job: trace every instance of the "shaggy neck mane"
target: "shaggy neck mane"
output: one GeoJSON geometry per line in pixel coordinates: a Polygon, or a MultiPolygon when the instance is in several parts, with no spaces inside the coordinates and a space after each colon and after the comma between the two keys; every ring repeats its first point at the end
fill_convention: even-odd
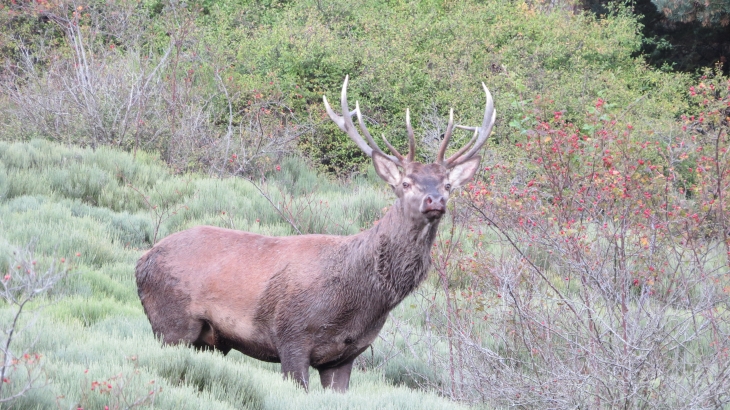
{"type": "Polygon", "coordinates": [[[353,237],[348,245],[353,256],[350,272],[356,275],[369,277],[376,287],[383,289],[391,307],[395,306],[421,283],[427,276],[431,261],[430,254],[440,220],[429,223],[417,223],[405,216],[400,198],[379,222],[376,226],[353,237]]]}

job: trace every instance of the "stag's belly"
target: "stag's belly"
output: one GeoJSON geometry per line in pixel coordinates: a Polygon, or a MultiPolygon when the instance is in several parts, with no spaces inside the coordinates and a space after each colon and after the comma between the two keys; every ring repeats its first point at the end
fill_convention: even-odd
{"type": "Polygon", "coordinates": [[[228,341],[230,348],[237,350],[246,355],[256,359],[268,362],[279,363],[280,359],[277,349],[272,345],[274,344],[253,340],[232,340],[228,341]]]}

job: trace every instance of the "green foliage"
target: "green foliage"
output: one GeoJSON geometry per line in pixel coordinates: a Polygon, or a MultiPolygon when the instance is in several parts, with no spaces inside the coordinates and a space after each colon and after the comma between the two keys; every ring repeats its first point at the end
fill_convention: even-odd
{"type": "Polygon", "coordinates": [[[51,317],[40,318],[38,326],[55,329],[53,334],[40,335],[39,346],[43,351],[55,352],[44,357],[46,371],[53,384],[23,397],[14,403],[17,407],[27,409],[55,407],[57,402],[63,407],[80,406],[87,408],[100,408],[127,400],[127,406],[137,400],[153,395],[154,408],[173,409],[251,409],[343,408],[364,409],[374,408],[399,409],[455,409],[464,408],[431,393],[390,386],[375,372],[354,372],[351,390],[346,395],[323,391],[315,382],[307,394],[290,382],[282,380],[278,366],[253,360],[234,352],[225,357],[217,353],[199,352],[184,346],[162,347],[153,337],[146,318],[140,311],[137,315],[111,316],[86,326],[78,321],[58,321],[51,317]],[[103,390],[93,383],[107,381],[112,387],[103,390]]]}
{"type": "Polygon", "coordinates": [[[601,19],[589,14],[573,15],[561,12],[542,13],[523,3],[491,2],[483,3],[436,3],[428,7],[418,3],[396,2],[380,3],[298,2],[275,14],[272,23],[241,29],[236,26],[246,11],[219,16],[220,25],[230,27],[221,34],[238,46],[236,81],[251,85],[269,80],[288,96],[289,105],[315,114],[321,121],[312,136],[300,139],[300,147],[312,158],[315,165],[333,171],[354,169],[363,159],[354,146],[323,114],[321,96],[326,93],[336,103],[344,75],[350,74],[349,101],[359,100],[373,134],[386,133],[399,149],[405,146],[404,113],[406,106],[412,110],[416,132],[422,135],[433,126],[433,109],[442,118],[453,105],[460,123],[478,123],[484,103],[478,81],[485,81],[495,94],[499,117],[508,120],[497,124],[495,139],[509,138],[510,131],[505,124],[524,115],[520,102],[540,96],[560,103],[551,108],[565,111],[570,116],[582,113],[588,103],[599,96],[625,109],[627,117],[667,121],[682,111],[684,98],[677,90],[686,78],[653,70],[635,56],[642,43],[635,18],[626,9],[619,9],[601,19]]]}
{"type": "MultiPolygon", "coordinates": [[[[248,139],[242,139],[239,154],[256,150],[262,140],[250,140],[260,130],[243,128],[250,123],[268,124],[264,137],[286,130],[318,169],[341,175],[360,169],[366,158],[324,114],[322,94],[336,103],[344,76],[350,74],[350,102],[358,99],[373,135],[385,133],[397,148],[405,148],[404,111],[411,108],[416,133],[423,136],[439,127],[450,107],[454,107],[458,123],[473,124],[480,122],[484,99],[479,84],[482,80],[493,90],[499,114],[494,138],[498,141],[513,140],[514,129],[506,124],[524,118],[524,103],[540,96],[571,118],[579,117],[589,103],[599,97],[623,109],[626,121],[666,124],[686,108],[686,96],[678,91],[687,84],[687,76],[658,71],[647,66],[638,54],[642,41],[636,17],[626,8],[616,6],[605,16],[556,10],[546,13],[525,2],[427,2],[384,1],[351,3],[346,1],[250,2],[229,0],[195,2],[185,6],[157,1],[136,5],[94,3],[93,13],[121,13],[146,24],[132,37],[130,27],[114,27],[116,51],[110,52],[106,37],[91,45],[108,66],[129,68],[125,75],[100,71],[98,80],[146,76],[154,66],[142,66],[170,51],[161,69],[159,93],[165,93],[166,103],[141,94],[138,99],[148,99],[146,111],[126,111],[114,102],[128,97],[105,95],[116,91],[99,83],[94,90],[109,106],[99,107],[102,127],[90,123],[80,128],[73,124],[90,120],[75,111],[66,129],[73,135],[58,135],[57,124],[45,118],[40,128],[8,124],[17,139],[34,135],[94,144],[117,138],[115,144],[130,150],[136,149],[139,137],[146,148],[156,150],[177,169],[211,169],[231,154],[228,137],[229,105],[233,127],[248,139]],[[125,125],[117,121],[122,112],[131,117],[138,115],[144,121],[125,125]],[[202,125],[194,120],[198,108],[211,118],[202,125]],[[105,131],[89,142],[83,134],[105,131]]],[[[71,182],[67,189],[76,196],[97,197],[104,180],[92,179],[87,187],[71,182]]],[[[426,148],[418,156],[429,160],[433,153],[426,148]]],[[[452,145],[456,148],[469,136],[461,135],[452,145]]],[[[97,22],[82,20],[87,29],[97,22]]],[[[283,142],[275,150],[287,149],[283,142]]],[[[72,54],[58,53],[63,59],[72,54]]]]}
{"type": "MultiPolygon", "coordinates": [[[[40,18],[34,13],[21,13],[12,6],[17,3],[9,2],[4,2],[0,7],[0,53],[0,57],[16,64],[23,64],[28,57],[32,55],[36,58],[41,54],[41,50],[45,48],[58,47],[63,44],[63,32],[49,20],[40,18]]],[[[42,67],[47,66],[48,60],[39,62],[42,67]]]]}
{"type": "MultiPolygon", "coordinates": [[[[63,322],[71,320],[79,321],[83,326],[88,327],[108,317],[115,316],[125,317],[138,315],[140,311],[135,301],[130,301],[134,306],[120,304],[118,300],[103,297],[108,288],[103,285],[92,289],[92,293],[83,297],[79,296],[67,297],[62,300],[53,306],[51,314],[63,322]]],[[[103,276],[97,273],[93,279],[98,283],[106,280],[103,276]]]]}

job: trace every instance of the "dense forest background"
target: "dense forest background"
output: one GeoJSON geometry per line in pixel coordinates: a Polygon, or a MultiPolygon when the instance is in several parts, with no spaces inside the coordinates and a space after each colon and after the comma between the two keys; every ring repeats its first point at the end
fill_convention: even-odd
{"type": "MultiPolygon", "coordinates": [[[[730,57],[727,2],[413,1],[85,1],[0,1],[0,216],[1,328],[0,404],[15,408],[461,408],[605,408],[722,408],[730,403],[730,316],[730,87],[725,60],[730,57]],[[350,75],[349,101],[358,100],[371,133],[384,134],[399,149],[406,146],[405,111],[409,107],[418,142],[418,161],[432,161],[452,107],[459,124],[476,125],[483,115],[483,81],[494,95],[498,119],[475,180],[454,195],[433,251],[434,270],[425,284],[394,311],[377,342],[357,360],[350,393],[342,396],[313,387],[308,395],[282,379],[276,366],[233,353],[227,356],[180,347],[162,347],[154,338],[135,291],[134,264],[144,251],[169,234],[201,223],[273,235],[308,233],[353,234],[374,225],[394,199],[361,151],[327,118],[321,96],[336,102],[346,75],[350,75]]],[[[472,136],[457,134],[449,149],[454,152],[472,136]]]]}

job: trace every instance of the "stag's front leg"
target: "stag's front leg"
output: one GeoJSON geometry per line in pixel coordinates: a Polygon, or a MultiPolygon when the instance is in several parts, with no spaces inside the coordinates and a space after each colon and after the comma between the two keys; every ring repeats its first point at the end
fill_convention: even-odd
{"type": "Polygon", "coordinates": [[[308,390],[309,372],[309,358],[299,350],[301,349],[291,348],[284,352],[280,352],[281,369],[285,379],[291,378],[302,386],[306,390],[308,390]]]}
{"type": "Polygon", "coordinates": [[[354,361],[354,359],[335,367],[332,367],[324,369],[319,369],[320,378],[323,388],[331,388],[339,392],[344,392],[348,390],[349,386],[350,377],[354,361]]]}

